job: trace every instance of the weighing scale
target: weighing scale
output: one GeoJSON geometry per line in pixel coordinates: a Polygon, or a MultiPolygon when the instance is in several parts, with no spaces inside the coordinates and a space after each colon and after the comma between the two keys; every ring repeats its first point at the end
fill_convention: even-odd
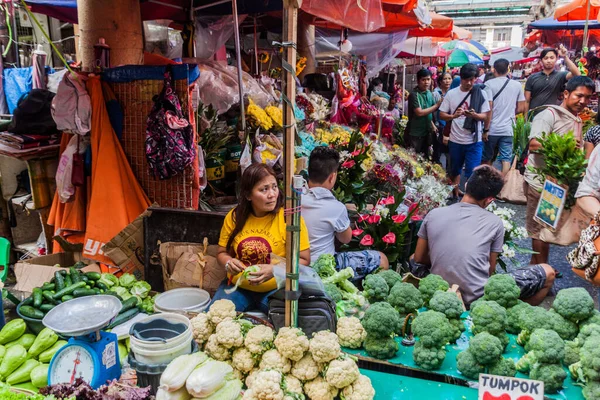
{"type": "Polygon", "coordinates": [[[81,378],[96,389],[111,380],[120,378],[121,370],[119,359],[117,334],[101,331],[117,316],[122,306],[120,301],[116,297],[107,295],[94,295],[71,300],[54,307],[43,319],[43,324],[60,335],[70,337],[67,344],[60,349],[53,357],[50,363],[48,377],[48,384],[73,383],[77,378],[81,378]]]}

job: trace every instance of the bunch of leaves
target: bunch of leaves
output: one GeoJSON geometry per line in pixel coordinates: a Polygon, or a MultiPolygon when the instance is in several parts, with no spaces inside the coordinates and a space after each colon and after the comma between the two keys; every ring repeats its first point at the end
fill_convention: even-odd
{"type": "Polygon", "coordinates": [[[198,144],[201,146],[207,157],[213,158],[218,157],[218,151],[234,140],[235,136],[234,129],[230,128],[225,132],[219,132],[217,128],[218,116],[217,112],[211,104],[207,106],[201,103],[200,103],[196,112],[196,125],[200,130],[200,127],[206,127],[199,135],[198,144]]]}
{"type": "Polygon", "coordinates": [[[513,153],[520,157],[524,152],[528,145],[531,128],[531,122],[527,120],[522,114],[517,117],[513,126],[513,153]]]}
{"type": "Polygon", "coordinates": [[[550,177],[554,179],[558,185],[564,186],[568,188],[568,193],[565,205],[567,209],[574,205],[575,201],[575,193],[579,184],[582,179],[586,169],[587,163],[583,150],[579,148],[572,132],[562,136],[554,133],[546,134],[544,133],[542,137],[538,139],[542,146],[539,152],[540,155],[544,156],[545,164],[542,168],[533,168],[533,170],[541,178],[540,183],[543,184],[544,177],[550,177]]]}

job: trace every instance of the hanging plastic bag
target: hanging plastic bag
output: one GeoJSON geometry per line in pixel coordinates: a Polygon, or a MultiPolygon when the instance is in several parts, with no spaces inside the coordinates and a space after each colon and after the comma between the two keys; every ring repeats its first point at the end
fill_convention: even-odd
{"type": "Polygon", "coordinates": [[[246,135],[245,145],[240,158],[240,163],[241,173],[243,174],[247,167],[248,168],[252,163],[252,146],[248,135],[246,135]]]}
{"type": "MultiPolygon", "coordinates": [[[[325,288],[322,280],[313,268],[299,264],[298,270],[299,276],[299,289],[302,293],[303,296],[325,296],[325,288]]],[[[274,264],[273,271],[273,275],[276,281],[278,289],[284,289],[286,280],[286,259],[275,254],[271,253],[271,264],[274,264]]]]}
{"type": "Polygon", "coordinates": [[[65,150],[62,154],[60,158],[56,174],[56,180],[57,190],[61,203],[66,203],[70,201],[75,193],[75,188],[72,183],[73,163],[74,154],[77,153],[81,155],[84,154],[90,143],[89,137],[81,137],[78,135],[74,135],[70,140],[65,150]],[[78,147],[78,136],[80,140],[78,147]]]}
{"type": "Polygon", "coordinates": [[[201,146],[198,146],[198,160],[199,166],[200,190],[202,191],[207,187],[208,183],[204,158],[204,152],[201,146]]]}
{"type": "Polygon", "coordinates": [[[281,150],[276,148],[268,139],[270,137],[263,135],[262,141],[259,134],[257,135],[255,141],[256,139],[256,146],[253,153],[253,162],[265,164],[270,167],[273,167],[280,159],[282,154],[281,150]]]}

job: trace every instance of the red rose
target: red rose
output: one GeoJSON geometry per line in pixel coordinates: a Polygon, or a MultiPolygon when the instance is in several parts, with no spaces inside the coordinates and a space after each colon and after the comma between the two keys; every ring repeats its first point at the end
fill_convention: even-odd
{"type": "Polygon", "coordinates": [[[406,218],[406,215],[402,214],[398,215],[393,215],[392,218],[393,222],[399,224],[404,222],[406,218]]]}
{"type": "Polygon", "coordinates": [[[383,205],[392,205],[395,203],[395,199],[394,196],[388,196],[388,197],[380,199],[380,204],[383,205]]]}
{"type": "Polygon", "coordinates": [[[374,215],[372,215],[367,218],[367,222],[370,224],[376,224],[380,222],[381,218],[381,216],[376,214],[374,215]]]}
{"type": "Polygon", "coordinates": [[[365,235],[360,242],[361,245],[366,246],[370,246],[374,244],[374,241],[371,235],[365,235]]]}
{"type": "Polygon", "coordinates": [[[396,241],[396,235],[392,232],[387,233],[382,239],[385,243],[392,244],[394,244],[396,241]]]}
{"type": "Polygon", "coordinates": [[[340,166],[343,168],[351,168],[355,165],[355,161],[353,160],[347,160],[340,166]]]}
{"type": "Polygon", "coordinates": [[[358,223],[361,223],[365,221],[370,217],[367,215],[360,214],[358,218],[358,223]]]}
{"type": "Polygon", "coordinates": [[[358,236],[362,234],[365,231],[359,228],[356,229],[352,230],[352,236],[358,236]]]}

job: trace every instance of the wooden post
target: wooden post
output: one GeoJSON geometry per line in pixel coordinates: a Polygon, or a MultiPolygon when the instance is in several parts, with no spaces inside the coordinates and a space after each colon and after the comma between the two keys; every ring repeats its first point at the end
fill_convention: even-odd
{"type": "MultiPolygon", "coordinates": [[[[285,178],[284,182],[286,199],[285,208],[289,210],[294,207],[292,184],[295,167],[295,124],[294,109],[283,101],[284,145],[285,178]]],[[[291,279],[289,274],[297,274],[299,259],[299,233],[293,230],[299,226],[294,226],[294,217],[300,218],[298,213],[286,213],[286,269],[287,275],[285,288],[287,293],[298,290],[298,280],[291,279]]],[[[297,40],[298,9],[300,8],[302,0],[284,0],[283,19],[283,42],[296,44],[297,40]]],[[[284,70],[283,76],[284,94],[294,105],[296,90],[296,77],[284,70]]],[[[297,301],[290,300],[286,295],[285,308],[285,326],[297,326],[297,301]]],[[[296,62],[296,49],[293,45],[284,48],[284,60],[295,68],[296,62]]]]}
{"type": "Polygon", "coordinates": [[[305,22],[301,19],[298,23],[298,32],[302,32],[298,37],[298,52],[301,56],[306,57],[306,66],[302,73],[299,76],[301,83],[305,75],[315,73],[316,71],[316,49],[315,40],[316,42],[315,33],[315,26],[305,22]]]}

